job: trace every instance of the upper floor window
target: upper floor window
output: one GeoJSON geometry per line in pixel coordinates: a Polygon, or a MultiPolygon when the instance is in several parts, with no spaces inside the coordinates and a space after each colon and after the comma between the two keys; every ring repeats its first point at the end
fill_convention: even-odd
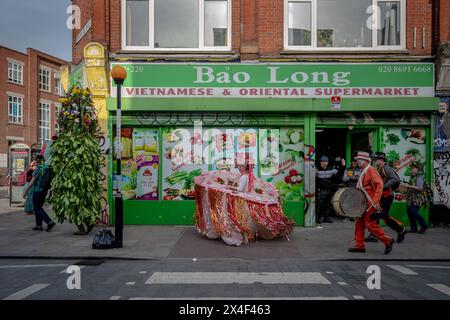
{"type": "Polygon", "coordinates": [[[59,75],[55,75],[55,94],[61,96],[63,95],[62,84],[61,85],[61,80],[59,75]]]}
{"type": "Polygon", "coordinates": [[[39,138],[38,136],[39,141],[49,141],[50,139],[50,131],[51,131],[50,127],[51,121],[50,106],[50,102],[44,102],[40,101],[39,104],[38,114],[39,118],[38,117],[39,125],[39,138]]]}
{"type": "Polygon", "coordinates": [[[285,0],[285,49],[302,50],[380,50],[401,49],[405,48],[405,5],[405,0],[390,1],[380,0],[285,0]]]}
{"type": "Polygon", "coordinates": [[[128,50],[228,50],[231,46],[231,0],[122,0],[122,29],[123,49],[128,50]]]}
{"type": "Polygon", "coordinates": [[[60,128],[59,122],[60,114],[62,107],[60,103],[55,103],[55,134],[59,134],[60,128]]]}
{"type": "Polygon", "coordinates": [[[8,121],[9,123],[18,124],[22,124],[23,122],[23,97],[21,96],[12,95],[8,95],[8,121]]]}
{"type": "Polygon", "coordinates": [[[51,76],[51,70],[41,66],[39,72],[39,89],[45,91],[50,92],[51,83],[51,79],[50,74],[51,76]]]}
{"type": "Polygon", "coordinates": [[[8,61],[8,81],[12,83],[19,84],[23,85],[23,64],[15,61],[9,60],[8,61]]]}

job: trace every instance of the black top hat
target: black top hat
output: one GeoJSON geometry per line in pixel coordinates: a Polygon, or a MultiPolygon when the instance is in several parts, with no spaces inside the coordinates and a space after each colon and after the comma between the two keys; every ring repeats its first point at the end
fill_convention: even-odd
{"type": "Polygon", "coordinates": [[[375,160],[380,159],[384,160],[385,162],[386,160],[386,154],[383,152],[376,152],[370,157],[375,160]]]}

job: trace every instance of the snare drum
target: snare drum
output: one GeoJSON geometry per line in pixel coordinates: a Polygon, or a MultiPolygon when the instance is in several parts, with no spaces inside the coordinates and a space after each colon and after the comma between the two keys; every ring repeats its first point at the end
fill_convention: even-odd
{"type": "Polygon", "coordinates": [[[362,216],[366,212],[368,208],[368,201],[363,191],[357,188],[349,187],[340,189],[332,196],[332,204],[334,209],[338,215],[357,218],[362,216]]]}

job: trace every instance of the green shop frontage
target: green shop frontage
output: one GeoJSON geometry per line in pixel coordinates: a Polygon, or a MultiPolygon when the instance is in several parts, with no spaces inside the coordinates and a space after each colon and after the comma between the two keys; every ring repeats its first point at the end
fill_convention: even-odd
{"type": "MultiPolygon", "coordinates": [[[[331,159],[344,157],[348,165],[355,151],[385,151],[389,161],[395,165],[402,180],[408,181],[410,174],[409,164],[414,158],[424,163],[427,182],[431,184],[433,147],[433,122],[432,113],[439,106],[434,96],[434,65],[429,63],[324,63],[210,64],[117,62],[110,65],[121,64],[128,72],[122,91],[121,141],[122,175],[121,189],[124,196],[124,224],[167,224],[186,225],[193,224],[194,202],[194,178],[203,172],[211,170],[233,170],[236,158],[243,154],[250,154],[255,163],[255,175],[275,185],[279,192],[286,215],[296,221],[298,226],[313,226],[315,222],[315,173],[316,159],[325,154],[331,159]]],[[[110,146],[114,144],[117,102],[115,85],[111,81],[111,96],[107,101],[110,146]]],[[[114,152],[110,152],[108,160],[110,218],[114,223],[114,195],[116,166],[114,152]]],[[[408,224],[406,203],[400,194],[396,194],[396,199],[391,212],[394,217],[408,224]]],[[[428,208],[421,212],[428,219],[428,208]]]]}

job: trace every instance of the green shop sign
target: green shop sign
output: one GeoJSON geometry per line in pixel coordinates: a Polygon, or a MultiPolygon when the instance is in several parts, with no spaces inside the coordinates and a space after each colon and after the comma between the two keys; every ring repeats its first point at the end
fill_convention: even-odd
{"type": "MultiPolygon", "coordinates": [[[[123,98],[277,98],[329,98],[335,96],[354,98],[425,97],[434,97],[434,65],[430,63],[420,63],[348,64],[344,63],[326,64],[188,64],[133,63],[113,63],[111,67],[121,64],[127,71],[128,76],[124,84],[123,93],[123,98]]],[[[116,90],[112,90],[112,97],[116,96],[116,90]]],[[[112,80],[110,85],[115,86],[112,80]]]]}

